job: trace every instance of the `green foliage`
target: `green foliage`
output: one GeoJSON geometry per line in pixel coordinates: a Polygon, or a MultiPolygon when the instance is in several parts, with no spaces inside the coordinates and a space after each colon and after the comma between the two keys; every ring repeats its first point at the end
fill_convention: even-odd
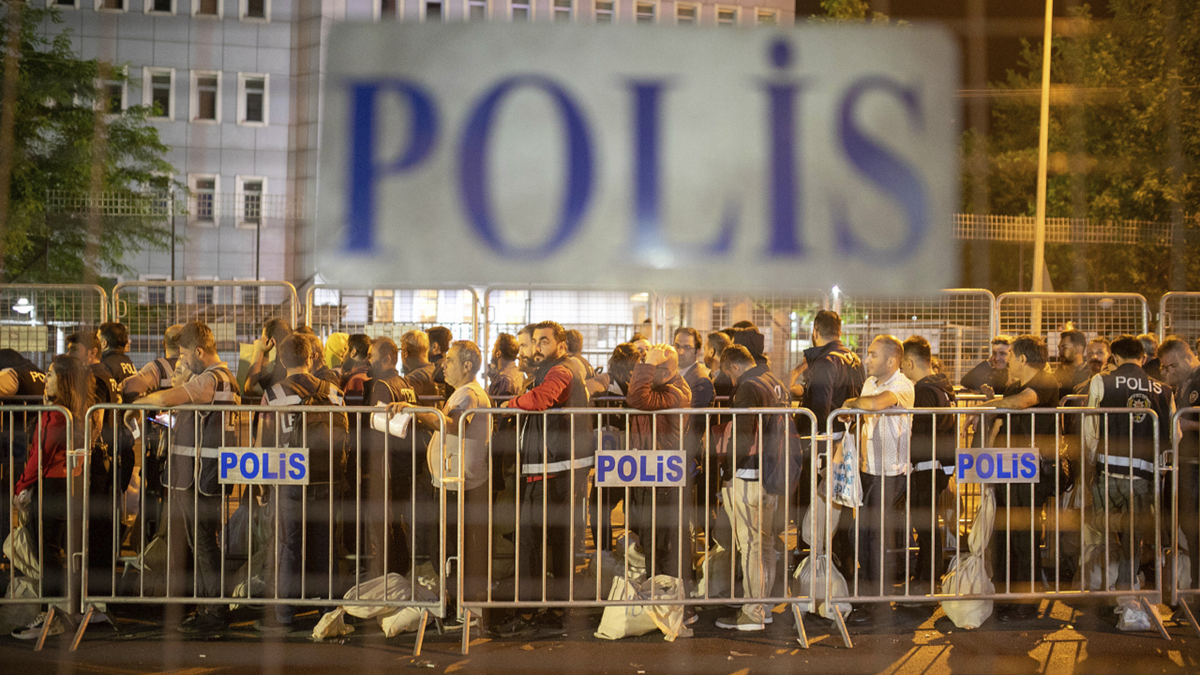
{"type": "MultiPolygon", "coordinates": [[[[1075,30],[1069,35],[1055,35],[1052,54],[1052,88],[1070,87],[1070,97],[1052,95],[1049,137],[1048,217],[1085,217],[1094,221],[1123,220],[1170,222],[1173,208],[1181,207],[1189,222],[1184,228],[1189,251],[1200,242],[1195,219],[1200,210],[1200,110],[1200,4],[1178,0],[1173,24],[1164,12],[1164,3],[1150,0],[1110,0],[1111,20],[1094,20],[1087,5],[1074,9],[1075,30]],[[1179,181],[1173,173],[1170,129],[1177,122],[1184,169],[1179,181]],[[1174,69],[1167,34],[1175,31],[1174,69]]],[[[1035,215],[1039,98],[1034,95],[998,98],[995,103],[987,146],[987,177],[964,171],[964,211],[973,211],[976,182],[986,180],[987,212],[1006,215],[1035,215]]],[[[1152,299],[1169,289],[1171,248],[1149,244],[1129,245],[1047,245],[1047,265],[1056,290],[1140,291],[1152,299]]],[[[1015,290],[1020,279],[1030,280],[1032,252],[1027,252],[1028,271],[1015,269],[1016,245],[991,244],[992,289],[1015,290]]],[[[1041,88],[1042,45],[1025,42],[1017,69],[994,88],[1033,91],[1041,88]]],[[[1187,287],[1200,289],[1200,267],[1195,256],[1185,256],[1187,287]]],[[[968,133],[963,140],[964,167],[982,139],[968,133]]]]}
{"type": "MultiPolygon", "coordinates": [[[[116,115],[96,112],[107,103],[104,88],[96,86],[99,80],[126,81],[122,70],[94,60],[80,60],[74,56],[68,32],[47,31],[46,26],[63,23],[57,10],[24,5],[22,23],[12,171],[9,213],[4,229],[4,281],[70,283],[131,271],[122,261],[127,250],[166,249],[171,237],[162,217],[118,215],[99,216],[99,227],[93,232],[86,211],[47,208],[48,191],[62,191],[83,195],[97,190],[134,199],[147,191],[166,191],[183,187],[168,178],[175,170],[163,157],[168,150],[147,120],[150,108],[136,105],[116,115]]],[[[0,32],[7,36],[11,12],[0,18],[0,32]]]]}

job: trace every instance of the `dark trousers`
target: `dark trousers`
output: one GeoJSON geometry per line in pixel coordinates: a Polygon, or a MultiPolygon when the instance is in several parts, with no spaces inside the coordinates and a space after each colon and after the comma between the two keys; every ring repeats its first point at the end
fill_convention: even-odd
{"type": "MultiPolygon", "coordinates": [[[[491,492],[485,483],[462,494],[464,518],[462,523],[463,535],[463,547],[458,549],[458,506],[459,492],[447,490],[447,511],[446,536],[447,556],[458,556],[463,583],[462,598],[469,601],[485,601],[489,582],[488,573],[490,531],[488,524],[488,506],[491,492]]],[[[446,577],[444,569],[441,574],[446,577]]],[[[438,553],[435,547],[434,556],[438,553]]]]}
{"type": "MultiPolygon", "coordinates": [[[[1179,526],[1187,540],[1188,552],[1191,568],[1192,587],[1196,587],[1200,576],[1200,466],[1193,464],[1183,463],[1179,470],[1179,489],[1177,498],[1179,510],[1179,526]]],[[[1171,538],[1164,541],[1173,540],[1174,533],[1166,533],[1171,538]]]]}
{"type": "Polygon", "coordinates": [[[947,564],[943,554],[944,528],[937,525],[937,500],[948,485],[950,477],[940,469],[912,472],[909,478],[909,496],[910,522],[917,535],[918,548],[915,567],[910,573],[917,583],[914,591],[924,594],[936,591],[936,586],[946,571],[947,564]]]}
{"type": "MultiPolygon", "coordinates": [[[[333,576],[330,566],[331,557],[329,549],[332,539],[332,523],[329,512],[332,494],[328,483],[306,486],[278,486],[276,490],[279,518],[276,533],[276,552],[279,566],[275,598],[330,598],[339,590],[329,587],[333,576]]],[[[296,613],[295,605],[275,605],[276,619],[283,623],[291,623],[296,613]]]]}
{"type": "Polygon", "coordinates": [[[629,490],[629,501],[626,514],[629,530],[637,536],[645,553],[648,577],[663,574],[683,579],[686,587],[690,587],[692,572],[692,550],[688,524],[692,500],[688,498],[687,488],[669,488],[633,487],[629,490]]]}
{"type": "Polygon", "coordinates": [[[1044,539],[1039,514],[1047,499],[1056,496],[1055,475],[1058,464],[1042,459],[1040,470],[1040,482],[1032,485],[1021,484],[989,486],[996,492],[996,516],[992,541],[993,580],[997,593],[1011,592],[1032,592],[1042,575],[1041,547],[1044,539]]]}
{"type": "Polygon", "coordinates": [[[587,469],[576,469],[545,475],[519,476],[521,491],[519,545],[516,555],[520,566],[519,576],[521,600],[544,599],[563,600],[568,598],[576,540],[582,540],[584,523],[582,504],[586,503],[587,469]],[[573,486],[575,505],[573,509],[571,501],[573,486]]]}
{"type": "MultiPolygon", "coordinates": [[[[858,528],[858,562],[861,569],[859,591],[861,595],[892,595],[894,584],[900,581],[900,572],[903,568],[899,566],[897,556],[889,551],[895,549],[905,521],[906,476],[877,476],[860,471],[863,490],[863,506],[858,509],[857,516],[843,517],[843,527],[858,528]]],[[[843,571],[848,582],[853,584],[853,557],[842,561],[844,567],[851,566],[843,571]]],[[[853,542],[853,529],[849,534],[853,542]]]]}
{"type": "MultiPolygon", "coordinates": [[[[201,494],[194,487],[185,489],[170,489],[167,497],[168,527],[167,532],[170,580],[168,594],[172,597],[182,597],[186,595],[187,582],[193,580],[193,597],[218,597],[220,593],[221,550],[219,543],[219,534],[222,528],[221,510],[222,497],[201,494]],[[192,577],[188,579],[185,571],[190,560],[193,566],[192,577]]],[[[217,614],[224,614],[224,605],[208,605],[205,610],[217,614]]]]}
{"type": "Polygon", "coordinates": [[[43,478],[41,482],[40,513],[39,506],[38,483],[34,484],[31,490],[33,499],[27,528],[31,537],[34,555],[39,555],[39,544],[45,559],[40,561],[43,575],[41,595],[48,597],[66,596],[65,579],[66,570],[67,500],[67,478],[43,478]],[[39,514],[41,525],[39,529],[39,514]]]}

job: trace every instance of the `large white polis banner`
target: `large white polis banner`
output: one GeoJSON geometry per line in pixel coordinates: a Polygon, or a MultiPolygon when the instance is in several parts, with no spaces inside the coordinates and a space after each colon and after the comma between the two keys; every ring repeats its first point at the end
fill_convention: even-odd
{"type": "Polygon", "coordinates": [[[649,287],[658,290],[774,290],[839,285],[844,291],[895,294],[927,293],[958,283],[959,255],[951,224],[959,196],[958,51],[951,37],[937,27],[810,27],[782,30],[726,30],[656,27],[443,24],[375,25],[338,24],[332,28],[325,93],[318,201],[318,270],[332,281],[370,286],[405,284],[551,284],[605,288],[649,287]]]}

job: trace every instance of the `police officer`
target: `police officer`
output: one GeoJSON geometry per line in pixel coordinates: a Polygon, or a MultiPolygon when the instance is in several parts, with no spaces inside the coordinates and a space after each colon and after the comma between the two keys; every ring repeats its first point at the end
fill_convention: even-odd
{"type": "Polygon", "coordinates": [[[120,381],[121,394],[127,402],[158,390],[170,388],[173,374],[179,358],[178,337],[184,326],[178,324],[170,327],[165,331],[163,342],[165,355],[157,358],[144,366],[135,374],[120,381]]]}
{"type": "MultiPolygon", "coordinates": [[[[1180,438],[1177,457],[1180,507],[1179,512],[1179,526],[1187,540],[1193,580],[1197,579],[1197,572],[1200,568],[1200,507],[1196,506],[1200,498],[1200,415],[1193,413],[1180,414],[1179,426],[1180,438]]],[[[1200,361],[1186,341],[1176,336],[1171,336],[1162,342],[1157,351],[1162,374],[1175,393],[1175,405],[1178,410],[1200,406],[1200,361]]]]}
{"type": "MultiPolygon", "coordinates": [[[[1110,373],[1092,378],[1088,396],[1088,407],[1151,409],[1158,417],[1143,413],[1112,413],[1087,417],[1084,424],[1084,445],[1095,458],[1096,470],[1093,486],[1093,499],[1096,507],[1123,514],[1122,530],[1117,533],[1121,538],[1118,579],[1119,589],[1130,589],[1139,565],[1141,544],[1154,541],[1156,458],[1156,437],[1159,451],[1170,446],[1170,419],[1175,409],[1170,387],[1146,375],[1142,367],[1146,357],[1143,344],[1133,335],[1121,335],[1109,346],[1117,367],[1110,373]]],[[[1092,519],[1093,523],[1105,521],[1092,519]]]]}
{"type": "Polygon", "coordinates": [[[133,363],[126,354],[128,343],[128,330],[123,324],[116,322],[106,322],[99,328],[99,338],[101,351],[100,362],[107,368],[116,384],[119,392],[121,383],[127,378],[136,374],[137,370],[133,363]]]}

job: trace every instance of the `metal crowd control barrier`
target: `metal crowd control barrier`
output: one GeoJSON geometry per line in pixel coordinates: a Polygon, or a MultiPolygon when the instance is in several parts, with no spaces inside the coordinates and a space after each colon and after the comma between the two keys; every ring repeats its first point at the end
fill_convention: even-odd
{"type": "Polygon", "coordinates": [[[305,299],[306,321],[321,336],[335,332],[364,333],[372,337],[387,336],[398,342],[402,334],[413,329],[425,330],[440,325],[450,329],[455,339],[477,341],[481,335],[479,327],[479,300],[475,290],[469,287],[398,287],[383,289],[352,289],[317,283],[307,290],[305,299]]]}
{"type": "Polygon", "coordinates": [[[0,284],[0,348],[10,348],[22,353],[42,369],[47,368],[53,355],[66,352],[66,337],[75,331],[85,328],[96,329],[109,318],[108,297],[103,288],[93,285],[12,284],[0,284]]]}
{"type": "Polygon", "coordinates": [[[1089,337],[1101,336],[1111,338],[1124,333],[1137,335],[1148,331],[1150,313],[1146,299],[1138,293],[1019,293],[1002,293],[996,300],[997,325],[999,333],[1014,336],[1029,333],[1046,337],[1049,350],[1054,353],[1060,332],[1066,329],[1068,323],[1089,337]]]}
{"type": "MultiPolygon", "coordinates": [[[[483,422],[492,433],[458,469],[462,486],[478,483],[459,494],[458,548],[463,562],[458,595],[465,628],[481,609],[544,609],[559,607],[699,606],[745,602],[740,617],[771,621],[771,607],[782,602],[792,606],[801,645],[809,645],[797,605],[807,598],[791,584],[788,561],[798,533],[789,527],[798,506],[792,502],[801,479],[808,441],[790,431],[797,417],[815,429],[816,419],[807,409],[676,409],[656,411],[584,408],[528,412],[507,408],[471,410],[472,423],[483,422]],[[693,553],[704,553],[700,583],[693,592],[693,553]],[[627,486],[589,489],[590,482],[603,483],[614,475],[627,486]],[[740,593],[732,556],[739,555],[744,576],[740,593]],[[641,590],[629,598],[621,580],[636,581],[641,590]],[[579,579],[575,569],[576,558],[587,560],[588,568],[579,579]],[[647,480],[632,486],[629,472],[640,471],[647,480]],[[604,452],[624,450],[620,458],[599,456],[604,452]],[[676,459],[645,453],[670,450],[676,459]],[[716,475],[733,475],[723,485],[716,475]],[[718,510],[718,492],[726,507],[718,510]]],[[[459,438],[468,434],[466,414],[460,421],[459,438]]],[[[468,651],[470,633],[464,628],[462,651],[468,651]]]]}
{"type": "Polygon", "coordinates": [[[1171,525],[1172,557],[1172,573],[1171,604],[1180,609],[1195,633],[1200,637],[1200,626],[1188,602],[1200,594],[1197,584],[1200,568],[1197,562],[1200,557],[1200,407],[1179,408],[1172,418],[1173,439],[1171,464],[1175,467],[1171,492],[1173,496],[1171,525]],[[1184,588],[1181,581],[1183,565],[1187,562],[1189,582],[1184,588]]]}
{"type": "MultiPolygon", "coordinates": [[[[837,436],[856,438],[863,495],[862,506],[825,508],[825,549],[835,559],[848,587],[845,594],[834,592],[834,575],[828,575],[816,601],[838,605],[937,602],[960,600],[1020,601],[1087,597],[1132,599],[1146,612],[1162,637],[1171,640],[1152,606],[1163,599],[1161,540],[1159,422],[1156,412],[1144,408],[1030,409],[1017,411],[991,408],[893,409],[880,411],[836,410],[828,416],[829,429],[840,429],[825,444],[824,465],[834,466],[847,450],[837,436]],[[944,553],[935,545],[952,537],[956,560],[971,552],[961,543],[968,533],[961,528],[964,485],[956,479],[973,468],[956,458],[952,475],[944,477],[945,442],[955,443],[950,452],[978,448],[978,478],[1002,477],[991,489],[996,501],[996,521],[989,545],[995,593],[955,595],[933,585],[946,571],[944,553]],[[901,449],[914,419],[930,415],[930,433],[907,458],[901,449]],[[1153,580],[1138,581],[1142,546],[1152,536],[1155,553],[1153,580]],[[1153,439],[1134,438],[1134,422],[1149,414],[1153,421],[1153,439]],[[953,520],[939,513],[939,495],[948,488],[955,495],[953,520]],[[1128,436],[1109,434],[1119,417],[1130,430],[1128,436]],[[1038,482],[1012,483],[1018,470],[1038,482]],[[954,429],[939,429],[938,418],[954,420],[954,429]],[[1026,451],[1002,459],[995,449],[1026,451]],[[952,534],[941,529],[948,521],[960,524],[952,534]],[[1153,458],[1135,456],[1135,448],[1152,451],[1153,458]],[[1006,477],[999,473],[1016,456],[1006,477]],[[914,530],[917,542],[914,565],[912,545],[914,530]],[[991,456],[985,477],[983,456],[991,456]]],[[[834,505],[832,480],[823,480],[823,504],[834,505]]],[[[837,621],[847,646],[852,646],[838,612],[837,621]]]]}
{"type": "MultiPolygon", "coordinates": [[[[404,439],[375,429],[400,418],[371,407],[186,405],[164,410],[156,406],[104,404],[92,408],[106,417],[99,439],[89,430],[86,443],[92,449],[84,472],[82,610],[86,612],[71,649],[77,648],[97,604],[198,605],[197,613],[224,622],[224,605],[267,605],[284,624],[300,608],[383,607],[416,612],[416,654],[420,653],[428,616],[444,617],[447,595],[440,562],[446,560],[445,489],[435,488],[424,459],[428,443],[439,449],[446,435],[445,417],[434,408],[412,407],[404,439]],[[131,447],[125,420],[136,420],[140,437],[131,447]],[[426,562],[432,566],[433,579],[418,579],[418,571],[426,562]],[[339,415],[346,414],[347,431],[337,431],[339,415]],[[135,500],[122,484],[136,474],[128,489],[137,491],[135,500]],[[301,473],[296,452],[306,456],[301,473]],[[308,484],[295,483],[304,475],[308,484]]],[[[437,466],[438,479],[447,477],[437,466]]]]}
{"type": "Polygon", "coordinates": [[[0,524],[0,539],[13,547],[13,557],[0,558],[7,568],[10,589],[25,588],[29,594],[0,597],[0,605],[46,604],[48,609],[35,645],[35,651],[41,650],[58,613],[64,608],[72,608],[78,601],[78,583],[76,570],[72,562],[79,548],[77,528],[73,525],[78,509],[78,483],[73,477],[73,469],[81,460],[73,442],[75,424],[65,407],[43,405],[2,405],[0,409],[0,439],[3,453],[0,457],[0,483],[3,487],[3,520],[0,524]],[[65,435],[61,442],[67,447],[63,465],[57,467],[36,445],[47,429],[48,421],[44,413],[56,412],[65,418],[65,435]],[[32,478],[33,483],[17,495],[14,490],[23,477],[32,478]],[[17,513],[17,527],[11,526],[14,509],[17,513]],[[50,477],[49,473],[64,473],[63,477],[50,477]]]}
{"type": "Polygon", "coordinates": [[[294,328],[300,315],[295,288],[290,283],[281,281],[152,281],[122,282],[113,288],[113,320],[126,324],[129,334],[128,356],[138,368],[161,356],[163,334],[171,325],[197,321],[204,322],[212,329],[221,359],[236,368],[240,360],[240,345],[251,345],[261,334],[264,322],[273,318],[283,318],[294,328]]]}
{"type": "Polygon", "coordinates": [[[1158,321],[1160,341],[1171,335],[1177,335],[1183,338],[1191,345],[1195,345],[1196,341],[1200,336],[1200,292],[1168,292],[1162,296],[1159,306],[1158,321]]]}

